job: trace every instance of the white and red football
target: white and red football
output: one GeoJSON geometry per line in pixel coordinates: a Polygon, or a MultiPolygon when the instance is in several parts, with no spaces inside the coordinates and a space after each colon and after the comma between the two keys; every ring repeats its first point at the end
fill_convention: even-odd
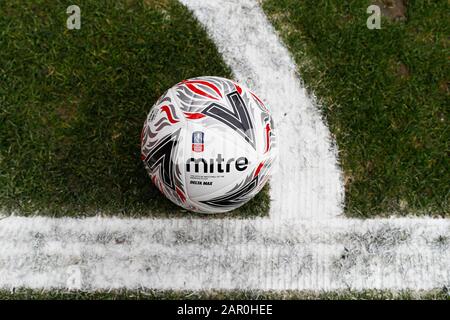
{"type": "Polygon", "coordinates": [[[244,204],[259,192],[269,178],[276,156],[276,147],[273,123],[268,107],[252,92],[234,81],[218,77],[200,77],[182,81],[171,88],[157,101],[150,111],[144,125],[141,140],[141,157],[153,182],[166,197],[176,204],[188,210],[203,213],[216,213],[230,211],[244,204]]]}

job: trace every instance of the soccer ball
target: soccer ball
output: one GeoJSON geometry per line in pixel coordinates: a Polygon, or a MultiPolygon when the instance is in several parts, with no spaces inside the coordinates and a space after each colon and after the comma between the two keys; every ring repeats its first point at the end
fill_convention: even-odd
{"type": "Polygon", "coordinates": [[[153,182],[166,197],[176,204],[190,211],[205,213],[217,213],[230,211],[244,204],[260,191],[269,178],[276,155],[276,146],[273,122],[269,111],[262,101],[253,92],[234,81],[218,77],[199,77],[182,81],[163,94],[149,112],[141,134],[141,158],[153,182]]]}

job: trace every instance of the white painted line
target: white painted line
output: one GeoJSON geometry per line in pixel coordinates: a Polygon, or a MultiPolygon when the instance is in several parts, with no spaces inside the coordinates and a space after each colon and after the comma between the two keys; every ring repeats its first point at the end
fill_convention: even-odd
{"type": "Polygon", "coordinates": [[[349,288],[356,289],[431,289],[450,284],[449,260],[450,221],[434,219],[394,219],[372,220],[336,219],[313,221],[285,222],[275,225],[267,219],[249,220],[186,220],[95,218],[71,219],[8,217],[0,221],[0,287],[66,288],[72,272],[78,269],[81,277],[79,282],[82,289],[87,290],[118,288],[193,289],[288,289],[325,290],[349,288]]]}
{"type": "Polygon", "coordinates": [[[259,7],[252,1],[215,1],[183,0],[207,28],[237,77],[263,96],[272,108],[279,128],[278,136],[285,140],[280,149],[281,168],[271,185],[274,201],[269,219],[240,220],[236,219],[167,219],[73,218],[15,217],[5,213],[0,221],[0,288],[26,287],[43,289],[60,288],[77,288],[92,290],[116,288],[193,289],[292,289],[303,290],[362,289],[429,289],[450,286],[450,221],[445,219],[416,218],[360,220],[339,218],[330,218],[340,213],[342,192],[334,151],[329,151],[329,134],[312,102],[308,99],[299,81],[295,76],[295,68],[286,50],[280,43],[259,7]],[[290,115],[283,119],[284,111],[290,115]]]}
{"type": "Polygon", "coordinates": [[[195,15],[206,28],[226,62],[231,68],[237,80],[243,83],[258,94],[270,106],[275,122],[280,160],[271,180],[271,219],[311,218],[313,219],[334,217],[342,213],[343,189],[340,170],[337,164],[337,152],[333,149],[329,131],[324,123],[318,110],[300,83],[295,64],[288,51],[280,41],[276,33],[259,6],[255,1],[181,0],[195,15]]]}

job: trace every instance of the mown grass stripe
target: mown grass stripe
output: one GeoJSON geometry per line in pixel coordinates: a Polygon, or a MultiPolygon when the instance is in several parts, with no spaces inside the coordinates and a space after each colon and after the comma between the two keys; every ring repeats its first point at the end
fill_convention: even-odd
{"type": "MultiPolygon", "coordinates": [[[[75,216],[113,213],[122,216],[160,216],[183,217],[191,214],[171,203],[152,185],[140,159],[140,134],[145,118],[151,107],[166,90],[183,79],[205,75],[213,75],[231,78],[232,74],[206,33],[186,8],[176,1],[80,1],[82,25],[80,30],[66,30],[67,6],[62,2],[44,0],[38,2],[4,1],[0,2],[0,133],[0,206],[24,215],[75,216]]],[[[265,216],[269,209],[268,187],[249,204],[234,212],[232,216],[265,216]]]]}

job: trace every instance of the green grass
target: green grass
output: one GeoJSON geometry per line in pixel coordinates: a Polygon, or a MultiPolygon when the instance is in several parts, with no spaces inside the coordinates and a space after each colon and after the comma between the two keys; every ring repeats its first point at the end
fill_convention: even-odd
{"type": "MultiPolygon", "coordinates": [[[[147,113],[159,96],[168,88],[186,78],[204,75],[232,77],[230,71],[203,30],[188,11],[176,1],[133,1],[81,0],[77,2],[81,9],[81,30],[66,30],[66,8],[73,3],[69,1],[0,1],[0,205],[7,210],[14,210],[23,215],[34,214],[57,216],[92,215],[98,213],[132,216],[153,215],[184,216],[188,214],[165,199],[151,183],[140,160],[140,132],[147,113]]],[[[270,202],[267,186],[255,199],[235,212],[234,217],[267,215],[270,202]]]]}
{"type": "Polygon", "coordinates": [[[143,299],[176,300],[182,299],[191,300],[201,299],[240,300],[263,300],[272,299],[277,300],[281,299],[286,300],[306,300],[319,299],[334,300],[341,299],[352,300],[356,299],[365,300],[395,299],[404,300],[415,300],[419,299],[430,300],[449,300],[449,291],[445,288],[440,290],[422,291],[411,291],[407,290],[399,291],[372,290],[356,291],[349,290],[312,292],[308,291],[223,291],[218,290],[214,291],[170,291],[148,290],[121,290],[90,292],[76,291],[67,291],[57,290],[49,291],[25,289],[17,289],[12,292],[4,290],[0,292],[0,300],[23,299],[39,300],[46,299],[69,300],[67,299],[88,300],[96,300],[100,299],[109,300],[130,300],[143,299]]]}
{"type": "Polygon", "coordinates": [[[450,26],[448,19],[449,1],[427,1],[409,0],[407,7],[407,20],[403,22],[382,21],[382,30],[368,30],[366,26],[368,0],[331,1],[266,0],[263,4],[264,9],[294,56],[301,74],[308,88],[318,96],[330,128],[338,143],[340,159],[345,175],[346,199],[346,213],[355,217],[371,217],[377,215],[429,214],[450,217],[449,196],[450,167],[449,96],[449,83],[450,67],[448,58],[450,26]]]}

